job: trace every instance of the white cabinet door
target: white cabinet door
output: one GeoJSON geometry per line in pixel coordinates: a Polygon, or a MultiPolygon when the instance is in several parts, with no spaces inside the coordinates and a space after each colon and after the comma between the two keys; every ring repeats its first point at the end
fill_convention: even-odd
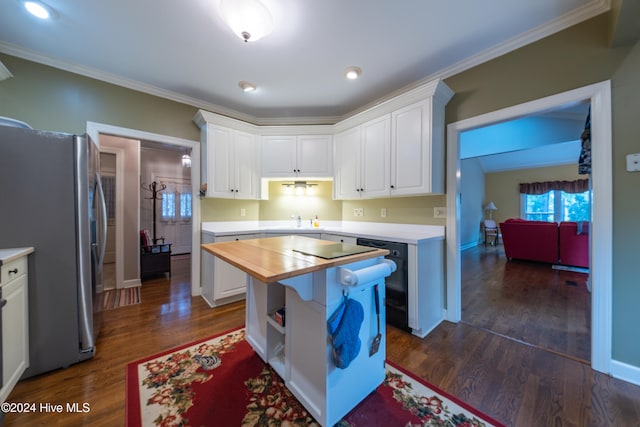
{"type": "Polygon", "coordinates": [[[18,276],[2,285],[2,298],[6,300],[6,304],[2,309],[2,363],[4,387],[0,390],[0,401],[4,402],[13,388],[29,365],[28,303],[28,278],[26,270],[27,266],[26,257],[3,267],[3,269],[11,270],[18,266],[18,276]]]}
{"type": "Polygon", "coordinates": [[[389,181],[390,177],[389,167],[390,139],[390,117],[387,115],[381,118],[373,120],[362,125],[362,148],[361,197],[366,198],[370,198],[385,197],[389,195],[390,187],[389,181]]]}
{"type": "Polygon", "coordinates": [[[262,177],[290,177],[295,176],[297,167],[296,159],[297,153],[295,136],[265,136],[262,140],[262,177]]]}
{"type": "Polygon", "coordinates": [[[330,135],[300,135],[296,136],[265,136],[262,140],[262,177],[285,177],[289,178],[296,177],[332,177],[332,140],[330,135]]]}
{"type": "Polygon", "coordinates": [[[258,149],[255,136],[251,134],[224,127],[208,124],[206,137],[207,145],[207,195],[208,197],[258,199],[258,173],[257,169],[258,149]]]}
{"type": "Polygon", "coordinates": [[[390,117],[387,115],[343,132],[335,136],[335,174],[334,191],[336,199],[352,199],[385,197],[389,196],[389,163],[390,141],[390,117]]]}
{"type": "Polygon", "coordinates": [[[234,131],[234,186],[235,198],[246,199],[257,199],[259,194],[258,189],[258,167],[257,163],[259,150],[257,145],[255,136],[246,132],[234,131]]]}
{"type": "Polygon", "coordinates": [[[332,141],[331,136],[325,135],[303,135],[297,137],[297,175],[301,177],[331,177],[333,172],[332,163],[332,141]]]}
{"type": "MultiPolygon", "coordinates": [[[[214,265],[213,292],[213,296],[216,303],[222,299],[245,294],[246,290],[247,274],[228,263],[216,257],[214,265]]],[[[215,242],[227,242],[231,241],[251,239],[255,237],[254,235],[239,235],[237,236],[221,236],[216,238],[215,242]]]]}
{"type": "Polygon", "coordinates": [[[432,137],[431,112],[431,101],[425,101],[403,108],[392,113],[391,174],[391,195],[411,195],[443,192],[443,188],[433,188],[433,174],[443,170],[444,157],[433,158],[434,144],[444,144],[440,141],[434,142],[432,137]]]}
{"type": "Polygon", "coordinates": [[[234,157],[233,142],[233,130],[208,124],[206,137],[207,151],[207,197],[213,197],[234,198],[232,177],[232,173],[234,157]]]}
{"type": "Polygon", "coordinates": [[[335,154],[335,169],[334,194],[337,199],[355,199],[360,198],[361,188],[361,181],[360,177],[361,171],[361,126],[348,130],[336,135],[334,144],[335,154]]]}

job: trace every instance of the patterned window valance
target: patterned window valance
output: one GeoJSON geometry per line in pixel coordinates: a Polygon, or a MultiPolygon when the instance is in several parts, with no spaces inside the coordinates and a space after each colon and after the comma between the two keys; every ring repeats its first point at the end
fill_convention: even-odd
{"type": "Polygon", "coordinates": [[[589,182],[586,178],[573,181],[550,181],[544,182],[522,183],[520,185],[520,193],[524,194],[541,195],[553,190],[563,191],[567,193],[580,193],[589,190],[589,182]]]}

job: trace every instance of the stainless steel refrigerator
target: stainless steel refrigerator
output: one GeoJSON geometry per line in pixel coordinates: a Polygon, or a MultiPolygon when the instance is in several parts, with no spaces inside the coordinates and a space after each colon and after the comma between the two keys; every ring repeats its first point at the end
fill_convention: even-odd
{"type": "Polygon", "coordinates": [[[92,358],[96,350],[95,342],[101,325],[102,303],[102,262],[104,257],[106,233],[106,212],[99,171],[99,152],[95,143],[85,136],[0,126],[0,247],[5,248],[32,246],[36,251],[29,256],[28,274],[30,366],[22,377],[26,378],[92,358]]]}

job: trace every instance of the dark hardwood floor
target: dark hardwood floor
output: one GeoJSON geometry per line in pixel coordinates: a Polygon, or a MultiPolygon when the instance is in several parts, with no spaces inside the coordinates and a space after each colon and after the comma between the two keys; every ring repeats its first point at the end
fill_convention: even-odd
{"type": "MultiPolygon", "coordinates": [[[[640,388],[592,371],[586,364],[534,346],[524,344],[464,323],[455,324],[444,322],[423,340],[392,327],[387,327],[388,338],[387,353],[389,359],[509,426],[640,426],[640,388]]],[[[171,279],[161,278],[143,282],[141,304],[106,311],[96,357],[88,361],[20,382],[9,397],[8,402],[17,402],[65,404],[69,402],[89,403],[90,412],[78,414],[71,413],[49,414],[39,412],[28,414],[8,414],[3,426],[124,426],[125,370],[127,363],[164,350],[240,326],[244,325],[244,302],[212,309],[199,297],[190,297],[189,260],[174,260],[171,279]]]]}
{"type": "Polygon", "coordinates": [[[462,282],[462,321],[471,325],[589,363],[591,359],[591,296],[586,285],[588,274],[554,269],[550,264],[515,260],[507,261],[503,246],[480,245],[461,252],[462,282]]]}

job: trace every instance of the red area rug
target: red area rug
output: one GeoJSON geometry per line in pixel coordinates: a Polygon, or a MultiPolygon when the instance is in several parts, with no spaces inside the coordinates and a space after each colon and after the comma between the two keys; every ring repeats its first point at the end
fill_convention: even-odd
{"type": "MultiPolygon", "coordinates": [[[[304,408],[287,389],[279,376],[258,357],[244,338],[244,329],[238,329],[221,335],[182,346],[129,364],[126,373],[126,425],[130,427],[149,426],[214,426],[218,427],[253,426],[318,426],[304,408]]],[[[337,426],[344,427],[400,426],[405,427],[430,426],[500,426],[504,425],[387,361],[387,373],[384,383],[348,414],[337,426]]]]}

